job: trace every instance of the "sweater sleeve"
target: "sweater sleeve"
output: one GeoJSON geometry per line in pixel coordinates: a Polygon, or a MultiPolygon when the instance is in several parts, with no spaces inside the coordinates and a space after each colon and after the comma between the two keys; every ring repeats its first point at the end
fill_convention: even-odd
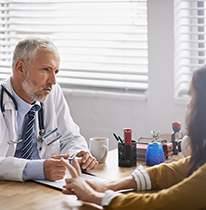
{"type": "Polygon", "coordinates": [[[186,158],[173,162],[169,164],[164,163],[159,165],[154,166],[146,169],[150,177],[152,184],[152,189],[160,189],[167,188],[181,181],[186,177],[187,169],[187,165],[189,161],[190,157],[186,158]]]}
{"type": "MultiPolygon", "coordinates": [[[[149,209],[158,210],[166,210],[164,209],[171,210],[177,209],[186,210],[190,209],[197,210],[206,207],[206,201],[205,197],[206,193],[206,163],[203,165],[189,177],[172,186],[167,189],[164,189],[158,192],[150,193],[131,193],[123,195],[118,196],[113,199],[109,205],[104,207],[105,210],[116,210],[114,209],[123,210],[128,210],[126,209],[135,210],[145,210],[149,209]]],[[[171,172],[175,176],[180,177],[184,175],[180,175],[182,170],[173,173],[174,168],[171,172]]],[[[181,163],[177,163],[176,171],[180,167],[181,163]]],[[[185,162],[181,160],[183,168],[185,162]]],[[[177,180],[181,180],[181,178],[177,178],[177,180]]],[[[167,177],[165,178],[162,179],[167,179],[167,177]]]]}
{"type": "Polygon", "coordinates": [[[143,167],[141,164],[140,166],[138,166],[134,172],[133,171],[132,175],[136,182],[137,186],[137,190],[150,190],[151,188],[151,180],[148,173],[147,172],[143,167]]]}

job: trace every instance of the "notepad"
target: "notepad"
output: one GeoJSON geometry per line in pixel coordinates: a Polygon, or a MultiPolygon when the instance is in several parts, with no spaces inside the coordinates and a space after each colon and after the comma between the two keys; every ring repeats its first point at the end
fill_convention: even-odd
{"type": "Polygon", "coordinates": [[[141,143],[137,142],[136,146],[137,160],[145,160],[146,154],[147,149],[148,145],[147,143],[141,143]]]}

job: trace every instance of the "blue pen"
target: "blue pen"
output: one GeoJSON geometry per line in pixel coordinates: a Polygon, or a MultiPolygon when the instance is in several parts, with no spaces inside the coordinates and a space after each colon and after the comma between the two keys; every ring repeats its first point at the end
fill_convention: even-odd
{"type": "MultiPolygon", "coordinates": [[[[66,159],[62,157],[61,159],[64,160],[69,160],[69,162],[72,166],[73,164],[73,159],[74,157],[70,158],[66,158],[66,159]]],[[[82,157],[76,157],[75,155],[75,158],[78,162],[82,161],[82,157]]]]}

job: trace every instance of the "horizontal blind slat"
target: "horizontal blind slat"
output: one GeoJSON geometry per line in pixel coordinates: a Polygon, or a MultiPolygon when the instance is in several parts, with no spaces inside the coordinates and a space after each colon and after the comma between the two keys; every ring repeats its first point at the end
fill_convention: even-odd
{"type": "Polygon", "coordinates": [[[147,9],[146,0],[137,0],[132,2],[128,0],[112,1],[104,1],[94,0],[88,1],[84,0],[80,1],[54,1],[36,1],[11,1],[0,1],[2,5],[0,9],[0,80],[10,73],[11,57],[15,45],[18,40],[28,35],[36,34],[49,36],[55,43],[59,50],[61,58],[60,71],[57,77],[57,81],[64,85],[77,88],[80,87],[105,89],[146,91],[148,86],[148,78],[147,74],[148,70],[147,21],[147,9]]]}
{"type": "Polygon", "coordinates": [[[189,1],[185,0],[177,0],[175,8],[175,26],[176,32],[175,36],[176,44],[176,77],[177,79],[175,83],[176,91],[176,96],[183,97],[187,97],[188,95],[189,84],[191,76],[193,71],[201,67],[205,64],[205,59],[206,47],[205,43],[206,37],[206,32],[205,28],[206,24],[206,6],[205,2],[201,2],[196,0],[189,1]]]}

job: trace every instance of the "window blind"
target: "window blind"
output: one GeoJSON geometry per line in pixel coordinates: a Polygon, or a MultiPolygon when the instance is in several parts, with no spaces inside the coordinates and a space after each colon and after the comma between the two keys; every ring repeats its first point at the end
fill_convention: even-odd
{"type": "Polygon", "coordinates": [[[205,44],[206,40],[206,33],[205,29],[206,25],[206,6],[205,1],[201,0],[176,0],[175,3],[175,39],[176,43],[175,45],[176,49],[175,56],[176,56],[175,63],[176,68],[175,81],[176,96],[181,97],[187,97],[188,93],[189,85],[191,77],[193,71],[199,68],[205,64],[205,60],[206,46],[205,44]]]}
{"type": "Polygon", "coordinates": [[[147,4],[146,0],[120,0],[106,1],[92,0],[88,1],[84,0],[47,0],[37,0],[33,1],[19,0],[6,0],[0,1],[0,79],[5,79],[11,73],[11,60],[12,52],[17,41],[22,38],[28,35],[38,35],[49,36],[54,42],[59,50],[61,58],[60,71],[57,77],[57,81],[63,86],[71,88],[94,89],[107,90],[145,92],[148,87],[148,57],[147,34],[147,4]]]}

